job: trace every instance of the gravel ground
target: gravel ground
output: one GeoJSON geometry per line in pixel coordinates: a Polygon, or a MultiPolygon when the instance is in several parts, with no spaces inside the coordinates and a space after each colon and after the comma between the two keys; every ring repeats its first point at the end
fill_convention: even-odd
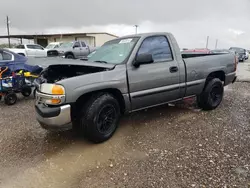
{"type": "Polygon", "coordinates": [[[33,187],[74,188],[87,187],[169,187],[174,188],[199,187],[217,187],[224,188],[239,187],[245,188],[250,187],[250,98],[250,83],[236,83],[226,89],[224,100],[218,109],[210,112],[204,112],[194,108],[191,100],[184,105],[170,106],[164,106],[132,114],[123,118],[116,134],[108,141],[102,144],[95,145],[75,136],[72,132],[50,133],[40,128],[36,121],[32,99],[22,99],[16,105],[10,107],[0,103],[0,123],[1,127],[0,138],[0,187],[22,187],[26,188],[33,187]]]}

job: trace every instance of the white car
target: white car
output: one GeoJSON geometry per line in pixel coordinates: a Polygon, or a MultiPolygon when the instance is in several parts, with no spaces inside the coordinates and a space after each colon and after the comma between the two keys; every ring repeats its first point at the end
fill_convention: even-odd
{"type": "Polygon", "coordinates": [[[48,44],[45,48],[45,49],[50,50],[57,48],[59,48],[61,46],[62,42],[52,42],[48,44]]]}
{"type": "Polygon", "coordinates": [[[46,49],[43,47],[37,44],[21,44],[19,45],[18,45],[14,48],[6,48],[9,50],[13,52],[24,56],[31,57],[47,57],[47,49],[46,49]]]}

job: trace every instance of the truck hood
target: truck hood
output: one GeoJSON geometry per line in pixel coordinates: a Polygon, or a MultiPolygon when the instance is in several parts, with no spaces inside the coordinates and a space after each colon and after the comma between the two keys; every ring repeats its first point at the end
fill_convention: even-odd
{"type": "Polygon", "coordinates": [[[96,74],[112,70],[115,68],[115,65],[102,63],[84,61],[80,60],[74,60],[59,58],[49,58],[47,59],[51,59],[46,69],[42,72],[40,76],[37,80],[38,84],[47,83],[53,83],[74,78],[74,77],[78,77],[90,74],[96,74]]]}
{"type": "Polygon", "coordinates": [[[58,48],[53,49],[49,50],[52,51],[65,52],[73,49],[70,47],[66,48],[62,48],[60,47],[58,48]]]}
{"type": "Polygon", "coordinates": [[[59,57],[50,57],[46,58],[32,57],[30,58],[29,59],[28,64],[33,65],[38,65],[44,68],[44,69],[50,66],[66,65],[70,65],[87,66],[95,67],[106,68],[112,69],[116,66],[112,64],[99,63],[95,62],[91,62],[78,59],[74,60],[75,59],[67,59],[59,57]]]}

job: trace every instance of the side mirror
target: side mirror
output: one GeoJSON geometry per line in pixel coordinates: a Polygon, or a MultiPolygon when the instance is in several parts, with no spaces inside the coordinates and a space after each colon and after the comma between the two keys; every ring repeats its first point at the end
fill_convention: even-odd
{"type": "Polygon", "coordinates": [[[152,55],[152,54],[145,53],[143,54],[137,55],[134,62],[133,63],[134,66],[137,67],[138,67],[142,64],[149,64],[154,62],[152,55]]]}

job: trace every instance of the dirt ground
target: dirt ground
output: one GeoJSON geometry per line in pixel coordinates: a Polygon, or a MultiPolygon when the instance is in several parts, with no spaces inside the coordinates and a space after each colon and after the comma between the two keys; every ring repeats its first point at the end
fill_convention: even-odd
{"type": "Polygon", "coordinates": [[[33,188],[38,187],[66,188],[135,187],[167,187],[171,188],[202,187],[217,187],[224,188],[237,187],[244,188],[250,187],[250,83],[238,83],[226,88],[224,100],[218,109],[208,112],[201,111],[193,107],[193,105],[164,106],[128,115],[121,120],[121,124],[116,133],[109,141],[98,145],[92,144],[76,136],[73,132],[51,133],[43,130],[35,120],[34,105],[34,99],[20,99],[15,106],[7,106],[0,102],[0,124],[1,128],[0,135],[0,187],[6,188],[13,187],[33,188]]]}

